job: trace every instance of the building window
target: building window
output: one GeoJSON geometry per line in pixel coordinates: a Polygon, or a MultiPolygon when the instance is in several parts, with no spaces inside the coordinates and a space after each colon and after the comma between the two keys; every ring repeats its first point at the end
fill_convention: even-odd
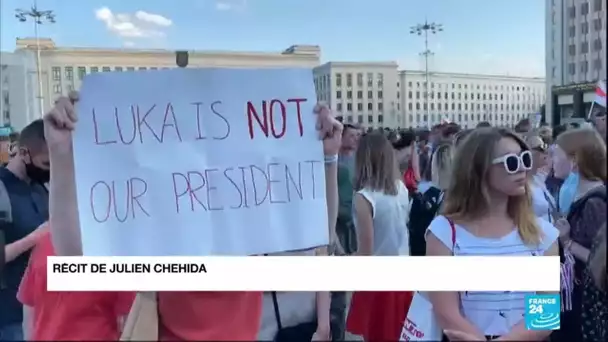
{"type": "Polygon", "coordinates": [[[583,2],[581,5],[581,15],[587,15],[589,12],[589,3],[587,2],[583,2]]]}
{"type": "Polygon", "coordinates": [[[378,123],[381,124],[383,123],[383,115],[381,114],[379,115],[378,116],[378,123]]]}
{"type": "Polygon", "coordinates": [[[570,56],[575,56],[576,54],[576,46],[573,44],[572,44],[568,46],[568,51],[570,56]]]}
{"type": "Polygon", "coordinates": [[[600,38],[596,38],[593,43],[593,47],[594,51],[601,51],[602,47],[602,43],[600,38]]]}
{"type": "Polygon", "coordinates": [[[362,124],[363,122],[363,115],[358,115],[357,120],[358,124],[362,124]]]}
{"type": "Polygon", "coordinates": [[[569,18],[573,19],[574,18],[576,17],[576,7],[572,6],[568,8],[568,14],[569,18]]]}
{"type": "Polygon", "coordinates": [[[342,112],[342,103],[338,103],[336,108],[338,112],[342,112]]]}
{"type": "Polygon", "coordinates": [[[352,92],[353,91],[349,90],[347,92],[347,99],[350,100],[352,99],[352,92]]]}
{"type": "Polygon", "coordinates": [[[378,91],[378,99],[383,99],[383,91],[378,91]]]}
{"type": "Polygon", "coordinates": [[[602,5],[604,1],[605,0],[595,0],[594,3],[594,11],[597,12],[601,11],[602,9],[602,5]]]}
{"type": "Polygon", "coordinates": [[[576,68],[575,63],[569,63],[568,66],[568,71],[569,75],[575,75],[576,71],[576,68]]]}
{"type": "Polygon", "coordinates": [[[127,67],[127,71],[135,71],[135,68],[133,67],[127,67]]]}
{"type": "Polygon", "coordinates": [[[144,71],[142,70],[147,70],[147,68],[145,67],[139,67],[138,70],[144,71]]]}
{"type": "Polygon", "coordinates": [[[102,72],[111,72],[111,68],[109,67],[102,67],[102,72]]]}
{"type": "Polygon", "coordinates": [[[66,80],[73,80],[73,67],[65,67],[65,76],[66,80]]]}
{"type": "Polygon", "coordinates": [[[363,91],[359,90],[358,92],[357,90],[357,99],[363,99],[363,91]]]}
{"type": "Polygon", "coordinates": [[[90,70],[91,73],[95,73],[99,72],[99,71],[98,67],[91,67],[90,70]]]}
{"type": "Polygon", "coordinates": [[[576,33],[576,31],[575,26],[570,26],[568,32],[570,38],[571,38],[575,37],[576,33]]]}
{"type": "Polygon", "coordinates": [[[381,111],[379,112],[383,111],[383,103],[379,103],[377,104],[378,106],[378,111],[381,111]]]}
{"type": "Polygon", "coordinates": [[[594,30],[599,32],[600,31],[602,30],[602,19],[600,18],[595,18],[593,21],[594,30]]]}
{"type": "Polygon", "coordinates": [[[341,99],[342,97],[342,92],[338,90],[337,92],[336,90],[336,97],[337,99],[341,99]]]}
{"type": "Polygon", "coordinates": [[[366,116],[368,117],[368,123],[371,124],[373,123],[373,116],[371,115],[366,116]]]}
{"type": "Polygon", "coordinates": [[[363,111],[363,104],[361,103],[357,103],[357,110],[359,111],[363,111]]]}
{"type": "Polygon", "coordinates": [[[61,94],[62,91],[61,86],[60,84],[56,84],[53,86],[53,90],[55,94],[61,94]]]}
{"type": "Polygon", "coordinates": [[[346,86],[348,87],[352,87],[352,74],[348,73],[346,76],[346,86]]]}
{"type": "Polygon", "coordinates": [[[409,103],[408,104],[408,110],[411,110],[409,111],[413,110],[413,106],[411,102],[409,103]]]}
{"type": "Polygon", "coordinates": [[[347,112],[352,112],[352,103],[347,103],[347,112]]]}
{"type": "Polygon", "coordinates": [[[372,111],[373,109],[373,105],[371,102],[367,104],[367,109],[368,111],[372,111]]]}
{"type": "Polygon", "coordinates": [[[121,67],[115,67],[115,71],[118,72],[122,72],[123,70],[123,68],[121,67]]]}
{"type": "Polygon", "coordinates": [[[52,67],[52,72],[53,80],[56,81],[60,81],[61,79],[61,68],[59,67],[52,67]]]}
{"type": "Polygon", "coordinates": [[[380,88],[384,87],[383,86],[383,74],[379,73],[377,75],[377,86],[380,88]]]}
{"type": "Polygon", "coordinates": [[[337,74],[335,75],[336,77],[336,85],[337,87],[341,87],[342,85],[342,74],[337,74]]]}
{"type": "Polygon", "coordinates": [[[373,73],[367,73],[367,86],[369,87],[373,87],[373,73]]]}
{"type": "Polygon", "coordinates": [[[580,27],[582,35],[583,34],[588,34],[589,32],[589,26],[588,22],[583,22],[580,27]]]}
{"type": "Polygon", "coordinates": [[[373,91],[369,90],[368,93],[368,99],[373,99],[373,91]]]}
{"type": "Polygon", "coordinates": [[[78,67],[78,76],[79,80],[82,80],[86,74],[86,67],[78,67]]]}
{"type": "Polygon", "coordinates": [[[589,45],[588,41],[585,41],[581,43],[581,53],[588,53],[589,51],[589,45]]]}
{"type": "Polygon", "coordinates": [[[602,60],[598,58],[593,61],[593,66],[594,70],[601,70],[602,68],[602,60]]]}
{"type": "Polygon", "coordinates": [[[362,73],[358,73],[357,76],[357,85],[358,87],[362,87],[363,85],[363,75],[362,73]]]}

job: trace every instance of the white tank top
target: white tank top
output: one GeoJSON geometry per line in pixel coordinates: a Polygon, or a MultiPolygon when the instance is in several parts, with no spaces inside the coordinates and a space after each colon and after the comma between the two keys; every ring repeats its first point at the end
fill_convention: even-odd
{"type": "MultiPolygon", "coordinates": [[[[407,225],[409,217],[410,206],[408,191],[403,182],[399,180],[397,186],[398,191],[397,195],[388,195],[382,192],[365,189],[358,191],[370,204],[372,209],[374,241],[373,251],[373,255],[378,256],[386,256],[409,255],[409,237],[407,225]]],[[[355,214],[355,226],[358,226],[355,214]]]]}
{"type": "MultiPolygon", "coordinates": [[[[538,224],[541,230],[542,238],[541,243],[537,246],[529,246],[524,244],[516,229],[502,238],[494,239],[476,237],[459,225],[455,225],[456,237],[456,242],[452,250],[452,229],[447,219],[443,216],[438,216],[431,223],[428,229],[446,246],[457,256],[541,256],[558,239],[558,230],[550,223],[543,219],[538,218],[538,224]]],[[[523,320],[525,309],[524,296],[534,292],[470,292],[466,291],[460,293],[460,297],[463,315],[482,332],[486,335],[504,335],[510,331],[511,327],[523,320]]]]}

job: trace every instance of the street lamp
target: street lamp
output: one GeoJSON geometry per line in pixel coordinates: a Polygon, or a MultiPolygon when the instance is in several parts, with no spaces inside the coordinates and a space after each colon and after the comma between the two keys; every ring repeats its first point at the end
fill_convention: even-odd
{"type": "Polygon", "coordinates": [[[427,126],[431,127],[430,126],[430,119],[429,88],[429,65],[428,61],[430,56],[435,55],[428,47],[428,37],[429,33],[434,34],[438,33],[443,31],[443,26],[440,24],[432,22],[430,23],[425,20],[424,24],[419,24],[410,28],[410,34],[416,34],[420,36],[424,35],[425,50],[419,54],[425,58],[425,101],[427,120],[427,126]]]}
{"type": "Polygon", "coordinates": [[[36,55],[37,77],[39,92],[39,97],[38,95],[41,116],[43,115],[44,107],[43,87],[41,73],[41,56],[38,26],[47,23],[51,24],[55,23],[55,16],[52,10],[42,10],[38,9],[36,0],[30,10],[16,9],[15,17],[21,22],[27,22],[28,18],[33,21],[34,25],[36,45],[36,55]]]}

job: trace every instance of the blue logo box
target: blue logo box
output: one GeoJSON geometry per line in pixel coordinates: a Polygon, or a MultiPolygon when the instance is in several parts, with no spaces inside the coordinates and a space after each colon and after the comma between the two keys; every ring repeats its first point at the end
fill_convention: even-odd
{"type": "Polygon", "coordinates": [[[525,298],[526,308],[524,317],[527,330],[556,330],[560,329],[560,315],[561,311],[560,294],[544,294],[542,295],[526,295],[525,298]]]}

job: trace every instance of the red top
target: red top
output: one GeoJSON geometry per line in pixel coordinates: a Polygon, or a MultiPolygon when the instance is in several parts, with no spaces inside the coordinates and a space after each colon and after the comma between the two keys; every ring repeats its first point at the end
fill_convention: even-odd
{"type": "Polygon", "coordinates": [[[32,307],[34,311],[33,321],[33,331],[29,340],[67,340],[90,341],[100,340],[117,341],[120,336],[119,318],[127,316],[134,299],[134,293],[128,292],[51,292],[47,291],[47,257],[55,255],[50,236],[49,233],[39,240],[32,252],[29,263],[19,289],[18,298],[24,305],[32,307]]]}
{"type": "Polygon", "coordinates": [[[158,292],[159,314],[160,318],[159,337],[161,341],[192,341],[196,340],[235,341],[256,341],[259,330],[262,312],[262,292],[158,292]]]}

